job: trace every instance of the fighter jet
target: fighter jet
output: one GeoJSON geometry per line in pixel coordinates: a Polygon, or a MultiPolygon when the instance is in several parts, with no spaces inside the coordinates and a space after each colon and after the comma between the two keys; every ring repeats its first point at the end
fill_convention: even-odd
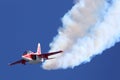
{"type": "Polygon", "coordinates": [[[47,53],[41,54],[41,50],[40,43],[38,43],[37,52],[35,52],[35,53],[29,50],[24,52],[22,56],[22,59],[19,60],[9,64],[11,66],[17,64],[24,64],[25,66],[26,62],[32,64],[36,64],[41,62],[45,62],[43,61],[50,59],[55,59],[53,58],[49,58],[49,56],[53,55],[64,52],[62,50],[54,52],[47,53]]]}

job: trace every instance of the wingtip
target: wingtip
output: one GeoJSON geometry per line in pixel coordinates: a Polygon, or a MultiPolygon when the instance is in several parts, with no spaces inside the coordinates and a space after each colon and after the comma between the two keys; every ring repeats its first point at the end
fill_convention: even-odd
{"type": "Polygon", "coordinates": [[[8,66],[12,66],[11,63],[8,63],[8,66]]]}
{"type": "Polygon", "coordinates": [[[62,50],[58,51],[61,53],[64,51],[62,50]]]}

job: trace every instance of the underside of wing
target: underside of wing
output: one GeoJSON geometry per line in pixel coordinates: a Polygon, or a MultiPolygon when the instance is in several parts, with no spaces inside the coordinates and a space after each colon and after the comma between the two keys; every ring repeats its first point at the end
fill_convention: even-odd
{"type": "Polygon", "coordinates": [[[58,51],[56,52],[45,53],[41,54],[41,57],[48,59],[48,56],[54,55],[60,53],[64,51],[58,51]]]}
{"type": "Polygon", "coordinates": [[[19,60],[9,64],[11,66],[17,64],[25,64],[26,62],[27,61],[22,59],[20,60],[19,60]]]}

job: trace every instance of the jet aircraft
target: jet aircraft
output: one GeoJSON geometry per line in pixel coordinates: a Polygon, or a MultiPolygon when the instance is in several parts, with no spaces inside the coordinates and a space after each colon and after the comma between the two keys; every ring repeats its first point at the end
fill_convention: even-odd
{"type": "Polygon", "coordinates": [[[54,52],[46,53],[41,54],[41,50],[40,43],[38,43],[37,52],[33,53],[35,52],[29,51],[29,50],[24,52],[22,56],[22,59],[19,60],[9,64],[11,66],[17,64],[24,64],[25,66],[26,62],[32,64],[36,64],[42,62],[44,62],[44,60],[53,59],[55,58],[49,58],[49,56],[53,55],[64,52],[62,50],[54,52]]]}

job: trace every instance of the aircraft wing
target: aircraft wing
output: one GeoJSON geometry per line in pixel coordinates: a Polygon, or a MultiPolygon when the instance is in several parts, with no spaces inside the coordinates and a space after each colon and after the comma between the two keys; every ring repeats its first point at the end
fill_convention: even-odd
{"type": "Polygon", "coordinates": [[[7,64],[11,66],[17,64],[18,64],[22,63],[20,64],[25,64],[26,62],[27,61],[22,59],[20,60],[19,60],[9,64],[7,64]]]}
{"type": "Polygon", "coordinates": [[[58,52],[53,52],[41,54],[40,56],[44,58],[47,58],[48,60],[48,56],[50,56],[56,54],[63,52],[64,51],[56,51],[58,52]]]}

